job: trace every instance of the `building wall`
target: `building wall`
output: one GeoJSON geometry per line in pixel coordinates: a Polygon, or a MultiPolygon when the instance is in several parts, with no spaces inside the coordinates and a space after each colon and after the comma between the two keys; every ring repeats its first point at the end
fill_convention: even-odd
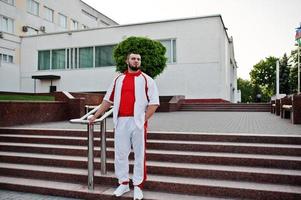
{"type": "MultiPolygon", "coordinates": [[[[13,61],[11,62],[6,62],[2,60],[0,63],[0,91],[19,91],[20,89],[20,47],[21,39],[11,34],[3,33],[2,32],[4,40],[0,38],[0,54],[5,55],[3,54],[8,55],[13,57],[13,61]]],[[[2,57],[0,60],[3,59],[2,57]]]]}
{"type": "MultiPolygon", "coordinates": [[[[231,69],[229,48],[230,44],[227,36],[220,16],[207,17],[176,20],[120,26],[83,31],[75,31],[71,34],[67,32],[61,33],[26,37],[22,39],[21,56],[21,91],[29,92],[33,92],[34,82],[31,78],[32,75],[61,75],[61,80],[53,81],[53,85],[57,85],[57,90],[65,90],[73,92],[78,91],[105,91],[113,79],[116,75],[114,66],[85,69],[52,70],[40,71],[37,70],[38,50],[43,50],[76,47],[81,47],[116,44],[129,36],[145,36],[156,40],[171,39],[176,39],[176,55],[177,63],[169,64],[166,69],[156,80],[159,88],[160,95],[185,95],[186,98],[220,98],[231,101],[230,82],[235,82],[229,78],[231,69]]],[[[49,92],[50,81],[41,81],[37,80],[36,89],[37,92],[49,92]]]]}
{"type": "Polygon", "coordinates": [[[27,0],[15,0],[15,5],[11,5],[0,1],[0,15],[10,18],[14,20],[14,34],[23,36],[33,34],[29,31],[25,33],[22,29],[23,26],[27,26],[30,28],[36,29],[39,34],[46,32],[47,33],[62,31],[71,30],[71,18],[79,22],[78,29],[83,29],[82,24],[90,28],[100,27],[104,27],[112,25],[117,25],[117,23],[111,19],[100,13],[88,5],[83,2],[79,0],[73,0],[70,5],[70,0],[60,0],[59,2],[51,0],[35,0],[39,5],[39,14],[35,15],[27,11],[27,0]],[[58,23],[59,18],[58,16],[59,12],[67,17],[67,28],[60,27],[58,23]],[[52,22],[45,19],[45,7],[52,9],[54,11],[53,20],[52,22]],[[90,17],[86,14],[84,14],[83,10],[96,18],[90,17]],[[45,32],[40,29],[43,25],[45,28],[45,32]]]}
{"type": "MultiPolygon", "coordinates": [[[[22,80],[27,79],[31,77],[30,73],[25,73],[28,71],[26,66],[24,70],[20,68],[21,58],[21,38],[18,36],[24,36],[34,34],[41,34],[62,31],[71,30],[71,18],[79,22],[78,29],[83,29],[82,24],[90,28],[101,27],[105,27],[113,25],[117,25],[117,23],[80,0],[72,0],[72,4],[70,4],[70,0],[61,0],[57,1],[49,0],[34,0],[39,3],[39,14],[37,15],[32,14],[27,11],[27,0],[15,0],[13,5],[0,1],[0,47],[0,58],[3,54],[13,56],[13,62],[11,63],[4,62],[0,60],[0,91],[23,91],[23,88],[28,88],[31,83],[23,82],[20,84],[22,80]],[[1,26],[3,17],[8,18],[13,21],[12,30],[11,32],[6,32],[1,26]],[[61,13],[67,16],[67,28],[63,28],[58,25],[58,13],[61,13]],[[54,11],[53,22],[51,22],[45,19],[45,6],[53,10],[54,11]],[[93,19],[93,17],[89,17],[81,11],[84,10],[97,18],[97,20],[93,19]],[[28,31],[26,32],[22,30],[24,26],[28,27],[28,31]],[[41,27],[45,27],[45,31],[41,31],[41,27]],[[21,71],[26,72],[21,74],[20,74],[21,71]]],[[[31,56],[22,56],[25,60],[31,56]]],[[[37,52],[31,52],[35,54],[37,52]]]]}

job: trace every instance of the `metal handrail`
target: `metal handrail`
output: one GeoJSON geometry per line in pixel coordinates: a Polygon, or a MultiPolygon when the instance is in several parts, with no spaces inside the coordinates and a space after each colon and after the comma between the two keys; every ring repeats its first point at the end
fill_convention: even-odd
{"type": "Polygon", "coordinates": [[[94,187],[94,124],[96,124],[100,123],[101,135],[101,174],[103,175],[107,173],[106,166],[106,118],[112,114],[113,112],[113,108],[112,108],[99,118],[95,120],[93,124],[89,124],[89,120],[88,119],[98,110],[101,105],[99,105],[89,112],[82,117],[77,119],[71,119],[70,121],[71,123],[82,124],[87,124],[88,138],[88,189],[93,191],[94,187]]]}

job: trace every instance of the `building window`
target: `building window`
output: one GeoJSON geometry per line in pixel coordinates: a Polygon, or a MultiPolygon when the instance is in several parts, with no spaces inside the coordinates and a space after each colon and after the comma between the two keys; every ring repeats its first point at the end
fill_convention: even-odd
{"type": "MultiPolygon", "coordinates": [[[[78,48],[74,48],[74,57],[71,58],[72,62],[71,60],[72,64],[71,67],[76,68],[78,68],[78,48]]],[[[71,55],[73,55],[72,53],[71,55]]]]}
{"type": "Polygon", "coordinates": [[[82,10],[82,13],[92,19],[96,21],[97,21],[97,17],[84,10],[82,10]]]}
{"type": "Polygon", "coordinates": [[[64,28],[67,28],[67,17],[64,15],[60,14],[58,15],[59,17],[59,23],[58,21],[59,25],[60,26],[64,28]]]}
{"type": "Polygon", "coordinates": [[[44,51],[39,51],[38,54],[38,70],[49,70],[50,68],[50,50],[46,50],[44,51]]]}
{"type": "Polygon", "coordinates": [[[14,20],[10,18],[3,16],[0,15],[0,31],[11,33],[15,32],[14,31],[14,20]]]}
{"type": "Polygon", "coordinates": [[[78,22],[72,19],[71,22],[71,30],[77,30],[78,28],[78,22]]]}
{"type": "Polygon", "coordinates": [[[51,22],[53,22],[54,11],[51,9],[47,7],[44,7],[45,13],[45,19],[51,22]]]}
{"type": "Polygon", "coordinates": [[[1,1],[11,5],[14,5],[14,0],[1,0],[1,1]]]}
{"type": "Polygon", "coordinates": [[[92,68],[93,66],[93,47],[87,47],[83,48],[79,48],[79,68],[92,68]]]}
{"type": "Polygon", "coordinates": [[[66,54],[65,49],[59,49],[55,50],[52,50],[52,57],[51,61],[52,59],[51,69],[65,69],[65,60],[66,54]]]}
{"type": "Polygon", "coordinates": [[[109,45],[107,46],[96,46],[95,49],[95,67],[110,66],[114,66],[115,64],[115,62],[113,58],[113,51],[114,45],[109,45]]]}
{"type": "Polygon", "coordinates": [[[49,50],[42,50],[38,51],[38,70],[43,70],[66,69],[70,69],[89,68],[109,66],[114,66],[115,62],[113,58],[113,50],[116,45],[107,45],[105,46],[98,46],[94,47],[94,46],[87,47],[73,48],[69,48],[49,50]]]}
{"type": "Polygon", "coordinates": [[[33,0],[27,0],[27,11],[30,13],[38,16],[39,14],[39,3],[33,0]]]}
{"type": "Polygon", "coordinates": [[[165,55],[167,59],[167,62],[170,63],[175,63],[176,61],[176,40],[174,39],[169,39],[167,40],[160,40],[161,44],[166,48],[166,52],[165,55]]]}
{"type": "Polygon", "coordinates": [[[6,63],[13,63],[13,56],[11,55],[5,54],[1,54],[0,52],[0,63],[3,63],[1,62],[6,63]]]}

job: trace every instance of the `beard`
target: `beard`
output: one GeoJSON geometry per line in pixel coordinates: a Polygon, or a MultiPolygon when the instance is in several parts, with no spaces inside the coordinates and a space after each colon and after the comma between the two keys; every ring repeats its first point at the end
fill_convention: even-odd
{"type": "Polygon", "coordinates": [[[141,68],[139,67],[135,67],[129,64],[130,65],[128,65],[131,70],[133,71],[137,71],[141,68]]]}

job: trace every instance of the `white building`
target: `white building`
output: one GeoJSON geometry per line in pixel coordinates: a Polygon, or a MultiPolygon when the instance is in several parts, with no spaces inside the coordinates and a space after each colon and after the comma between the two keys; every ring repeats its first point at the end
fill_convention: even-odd
{"type": "Polygon", "coordinates": [[[0,0],[0,91],[20,91],[21,71],[20,66],[21,62],[20,57],[21,51],[20,49],[22,40],[20,36],[34,35],[61,31],[87,29],[87,28],[104,27],[114,25],[118,25],[115,21],[102,14],[90,6],[79,0],[61,0],[57,1],[49,0],[0,0]]]}
{"type": "Polygon", "coordinates": [[[11,35],[4,35],[4,39],[16,41],[20,48],[19,63],[15,63],[14,70],[9,71],[0,66],[0,91],[45,92],[49,92],[49,85],[54,85],[58,91],[64,90],[73,92],[78,91],[105,91],[116,75],[112,53],[113,46],[129,36],[142,36],[161,41],[167,49],[168,64],[164,72],[156,78],[159,89],[160,95],[184,95],[188,99],[221,99],[236,102],[235,94],[237,93],[236,72],[237,68],[233,48],[233,39],[228,37],[221,15],[210,16],[133,24],[125,25],[119,25],[79,30],[71,30],[54,33],[47,33],[10,39],[11,35]],[[60,79],[50,81],[48,75],[54,75],[60,79]],[[32,76],[39,76],[40,79],[32,79],[32,76]]]}

